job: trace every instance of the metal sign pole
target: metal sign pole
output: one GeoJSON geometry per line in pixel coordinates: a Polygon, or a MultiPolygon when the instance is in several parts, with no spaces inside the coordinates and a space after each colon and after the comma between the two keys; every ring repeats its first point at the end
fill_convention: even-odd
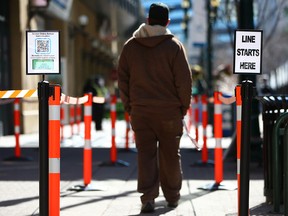
{"type": "MultiPolygon", "coordinates": [[[[241,92],[242,102],[242,114],[241,137],[241,146],[240,177],[240,194],[239,198],[240,202],[238,211],[240,216],[247,216],[249,213],[249,177],[250,167],[251,129],[253,134],[253,129],[258,125],[251,126],[252,123],[251,116],[253,106],[252,103],[254,95],[253,81],[247,79],[242,82],[241,92]]],[[[262,45],[263,37],[262,30],[251,30],[235,30],[234,55],[234,65],[233,70],[234,74],[251,75],[250,77],[255,81],[255,76],[251,76],[253,75],[257,75],[262,73],[262,45]]]]}
{"type": "Polygon", "coordinates": [[[31,31],[26,31],[26,75],[42,75],[43,77],[42,81],[38,83],[39,118],[39,170],[39,214],[42,216],[49,216],[49,153],[48,149],[49,141],[48,133],[49,129],[49,101],[50,91],[49,82],[45,80],[45,74],[60,74],[60,32],[52,30],[44,30],[40,31],[35,30],[31,31]]]}

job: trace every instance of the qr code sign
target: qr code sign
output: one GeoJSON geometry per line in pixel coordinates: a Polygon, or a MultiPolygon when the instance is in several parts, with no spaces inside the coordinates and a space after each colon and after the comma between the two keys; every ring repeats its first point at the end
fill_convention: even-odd
{"type": "Polygon", "coordinates": [[[36,42],[36,53],[50,53],[50,39],[37,39],[36,42]]]}

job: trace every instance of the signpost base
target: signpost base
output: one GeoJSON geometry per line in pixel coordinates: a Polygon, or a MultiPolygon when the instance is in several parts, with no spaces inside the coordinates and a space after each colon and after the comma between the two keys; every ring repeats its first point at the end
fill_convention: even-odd
{"type": "Polygon", "coordinates": [[[70,191],[78,191],[76,192],[85,191],[102,191],[104,190],[98,187],[98,186],[92,183],[91,183],[87,185],[77,185],[73,186],[67,190],[70,191]]]}
{"type": "Polygon", "coordinates": [[[224,183],[218,183],[214,182],[216,183],[211,183],[206,185],[202,187],[197,188],[199,189],[212,191],[219,190],[227,190],[231,191],[232,190],[236,190],[237,188],[236,186],[223,184],[224,183]]]}

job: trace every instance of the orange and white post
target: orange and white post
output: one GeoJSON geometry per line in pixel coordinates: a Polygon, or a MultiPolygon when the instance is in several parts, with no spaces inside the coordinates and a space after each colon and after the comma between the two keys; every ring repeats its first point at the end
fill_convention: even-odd
{"type": "Polygon", "coordinates": [[[60,106],[60,123],[61,137],[61,141],[63,141],[64,137],[64,111],[63,102],[60,106]]]}
{"type": "Polygon", "coordinates": [[[88,95],[88,100],[84,105],[84,125],[85,129],[84,142],[83,163],[83,175],[84,185],[86,186],[91,183],[92,175],[92,156],[91,137],[91,132],[92,114],[92,93],[89,93],[84,95],[88,95]]]}
{"type": "Polygon", "coordinates": [[[199,131],[198,127],[199,121],[199,99],[197,94],[196,96],[194,96],[195,101],[194,102],[194,116],[195,132],[195,139],[198,143],[199,139],[199,131]]]}
{"type": "Polygon", "coordinates": [[[18,160],[21,156],[21,151],[19,138],[20,134],[20,99],[18,98],[17,97],[14,101],[14,126],[15,144],[15,151],[14,149],[15,158],[18,158],[18,160]]]}
{"type": "Polygon", "coordinates": [[[60,216],[60,97],[61,93],[60,86],[54,86],[54,95],[49,97],[49,216],[60,216]]]}
{"type": "Polygon", "coordinates": [[[188,117],[187,122],[187,126],[189,133],[191,130],[191,129],[193,121],[193,117],[192,114],[193,116],[192,112],[193,114],[192,109],[193,109],[192,106],[193,106],[192,102],[192,98],[191,97],[191,101],[189,109],[187,111],[187,119],[188,117]]]}
{"type": "Polygon", "coordinates": [[[126,112],[124,113],[125,117],[126,126],[125,139],[125,149],[128,150],[129,150],[129,140],[130,124],[130,120],[128,112],[126,112]]]}
{"type": "Polygon", "coordinates": [[[117,160],[117,156],[116,137],[116,123],[117,115],[116,111],[117,97],[116,95],[111,95],[110,105],[110,109],[111,127],[111,136],[112,134],[111,140],[110,157],[110,161],[106,163],[105,162],[101,165],[104,166],[114,166],[118,165],[123,166],[129,166],[129,163],[126,162],[121,160],[117,160]]]}
{"type": "Polygon", "coordinates": [[[69,104],[70,112],[70,122],[71,132],[71,136],[72,138],[74,134],[74,130],[75,116],[75,105],[73,104],[69,104]]]}
{"type": "Polygon", "coordinates": [[[111,145],[110,156],[111,162],[112,164],[116,163],[117,159],[116,139],[116,128],[115,130],[116,122],[116,109],[117,97],[116,95],[112,95],[110,107],[111,126],[112,127],[111,130],[112,134],[111,145]]]}
{"type": "Polygon", "coordinates": [[[237,154],[237,172],[238,198],[238,213],[239,211],[240,203],[239,205],[240,197],[240,171],[241,153],[241,136],[242,118],[242,105],[241,90],[241,86],[239,85],[237,85],[235,89],[236,103],[236,119],[237,121],[236,126],[237,136],[236,134],[237,154]]]}
{"type": "Polygon", "coordinates": [[[216,91],[215,93],[214,91],[214,135],[215,139],[214,160],[215,165],[214,166],[214,176],[216,185],[220,185],[223,179],[223,158],[222,139],[223,134],[222,129],[222,104],[220,100],[219,99],[219,95],[220,97],[221,93],[216,91]]]}
{"type": "Polygon", "coordinates": [[[203,139],[202,156],[202,161],[205,165],[208,161],[208,156],[207,139],[207,130],[208,120],[207,103],[207,95],[203,95],[201,96],[202,106],[202,119],[203,135],[203,139]]]}
{"type": "Polygon", "coordinates": [[[81,116],[81,104],[77,103],[76,106],[76,118],[77,130],[77,134],[80,135],[80,130],[81,116]]]}

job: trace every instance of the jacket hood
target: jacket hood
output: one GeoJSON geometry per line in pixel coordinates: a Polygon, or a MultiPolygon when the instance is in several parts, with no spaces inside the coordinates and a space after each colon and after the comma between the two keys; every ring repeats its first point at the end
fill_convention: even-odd
{"type": "Polygon", "coordinates": [[[134,37],[136,41],[141,44],[148,47],[152,47],[156,46],[163,41],[174,36],[170,31],[170,30],[165,27],[158,25],[153,26],[142,23],[139,27],[133,34],[133,39],[134,37]]]}

